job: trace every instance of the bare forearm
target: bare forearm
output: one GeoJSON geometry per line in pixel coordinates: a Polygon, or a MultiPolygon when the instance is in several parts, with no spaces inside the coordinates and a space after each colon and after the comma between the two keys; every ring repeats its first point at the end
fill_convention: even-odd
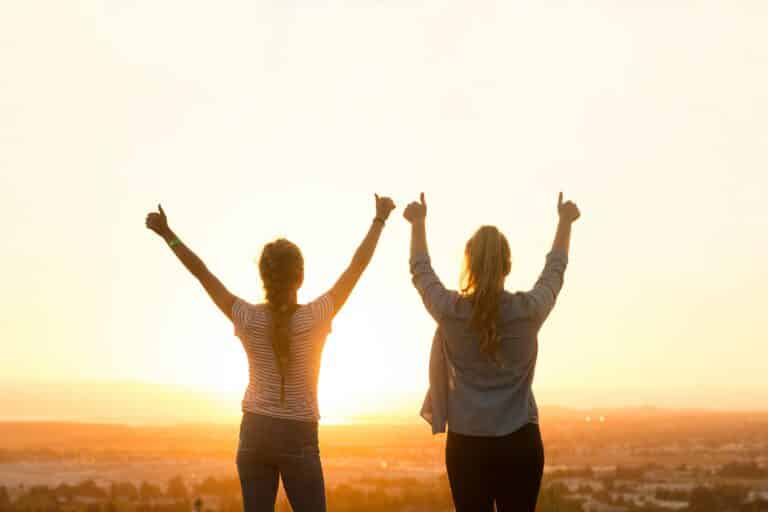
{"type": "Polygon", "coordinates": [[[413,221],[411,227],[411,258],[418,254],[427,253],[428,249],[426,235],[425,219],[413,221]]]}
{"type": "MultiPolygon", "coordinates": [[[[177,257],[189,272],[194,276],[199,279],[207,269],[203,261],[190,249],[183,243],[180,242],[171,247],[172,250],[177,257]]],[[[160,236],[168,243],[169,243],[175,240],[179,240],[175,233],[170,228],[160,236]]]]}
{"type": "Polygon", "coordinates": [[[338,279],[331,290],[336,313],[342,308],[356,284],[367,267],[371,260],[381,234],[383,228],[383,224],[379,222],[374,222],[369,229],[364,239],[354,254],[351,263],[338,279]]]}
{"type": "Polygon", "coordinates": [[[394,208],[394,202],[388,197],[380,197],[375,194],[376,204],[376,216],[363,240],[355,252],[351,262],[336,282],[330,292],[334,302],[334,315],[342,308],[373,256],[386,221],[390,213],[394,208]]]}
{"type": "Polygon", "coordinates": [[[564,251],[567,255],[569,251],[572,223],[564,219],[560,219],[557,229],[554,241],[553,240],[552,250],[559,250],[564,251]]]}
{"type": "Polygon", "coordinates": [[[217,306],[228,318],[232,319],[232,312],[236,297],[228,291],[224,285],[207,268],[200,258],[179,240],[177,236],[168,225],[167,218],[162,206],[158,204],[158,211],[148,213],[145,223],[146,227],[164,239],[177,257],[185,267],[200,283],[217,306]]]}
{"type": "Polygon", "coordinates": [[[353,266],[361,270],[365,269],[370,262],[375,251],[384,226],[384,224],[380,222],[373,222],[370,227],[365,237],[356,251],[353,256],[352,263],[353,266]]]}

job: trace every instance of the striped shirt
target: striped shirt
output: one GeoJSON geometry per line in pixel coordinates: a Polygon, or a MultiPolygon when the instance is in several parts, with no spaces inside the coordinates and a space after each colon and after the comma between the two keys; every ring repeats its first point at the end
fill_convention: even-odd
{"type": "Polygon", "coordinates": [[[287,371],[285,378],[285,402],[280,403],[281,379],[271,340],[271,312],[267,304],[250,304],[238,298],[234,301],[232,313],[235,335],[241,340],[248,359],[249,381],[242,403],[242,411],[301,421],[316,422],[320,418],[317,400],[317,389],[322,351],[327,337],[330,332],[333,313],[333,303],[331,294],[327,293],[308,304],[299,306],[291,318],[291,338],[287,371]]]}

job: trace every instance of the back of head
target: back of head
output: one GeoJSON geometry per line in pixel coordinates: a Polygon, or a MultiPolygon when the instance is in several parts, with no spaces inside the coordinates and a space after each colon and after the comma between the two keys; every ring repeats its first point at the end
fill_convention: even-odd
{"type": "Polygon", "coordinates": [[[480,351],[498,364],[498,352],[500,341],[497,331],[497,319],[500,296],[504,286],[504,281],[511,269],[511,252],[506,238],[495,226],[481,226],[466,244],[461,290],[463,294],[470,298],[473,308],[471,323],[480,335],[480,351]]]}
{"type": "Polygon", "coordinates": [[[265,292],[267,302],[272,313],[272,345],[282,380],[281,387],[281,401],[284,401],[284,383],[288,365],[290,350],[290,320],[297,307],[296,302],[296,292],[303,282],[304,268],[303,257],[298,247],[290,241],[281,238],[265,245],[259,260],[259,269],[265,292]]]}

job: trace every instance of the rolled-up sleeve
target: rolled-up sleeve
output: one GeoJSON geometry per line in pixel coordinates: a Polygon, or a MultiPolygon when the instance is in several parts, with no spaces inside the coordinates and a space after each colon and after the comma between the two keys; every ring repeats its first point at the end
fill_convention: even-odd
{"type": "Polygon", "coordinates": [[[410,270],[412,277],[412,282],[419,293],[426,308],[435,320],[439,322],[443,317],[454,309],[457,301],[458,295],[455,291],[451,291],[446,289],[436,274],[432,267],[429,255],[425,253],[419,253],[412,257],[410,261],[410,270]]]}
{"type": "Polygon", "coordinates": [[[546,259],[545,267],[532,290],[526,293],[529,302],[532,308],[532,315],[542,321],[546,318],[553,308],[564,281],[564,274],[568,261],[568,256],[563,250],[554,250],[547,254],[546,259]]]}

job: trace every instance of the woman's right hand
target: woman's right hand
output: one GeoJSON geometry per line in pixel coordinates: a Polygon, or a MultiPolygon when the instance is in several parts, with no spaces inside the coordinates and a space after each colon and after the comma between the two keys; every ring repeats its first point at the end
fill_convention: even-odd
{"type": "Polygon", "coordinates": [[[561,220],[570,223],[572,223],[577,220],[580,216],[580,212],[576,204],[571,201],[563,202],[563,195],[560,191],[558,199],[558,213],[561,220]]]}
{"type": "Polygon", "coordinates": [[[420,195],[420,202],[412,202],[408,205],[404,211],[404,217],[408,222],[413,223],[418,221],[422,221],[425,219],[427,212],[427,205],[426,205],[424,193],[422,192],[420,195]]]}

